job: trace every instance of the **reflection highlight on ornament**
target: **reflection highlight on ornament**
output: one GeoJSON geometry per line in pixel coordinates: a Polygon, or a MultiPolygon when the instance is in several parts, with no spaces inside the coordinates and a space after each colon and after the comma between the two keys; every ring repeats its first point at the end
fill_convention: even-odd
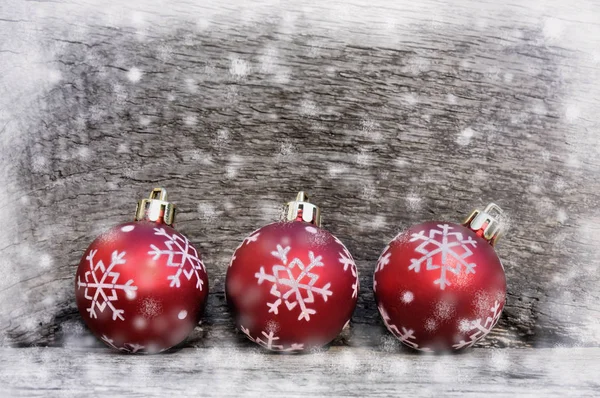
{"type": "Polygon", "coordinates": [[[121,229],[122,232],[129,232],[133,231],[135,227],[132,225],[125,225],[127,226],[123,226],[121,229]]]}

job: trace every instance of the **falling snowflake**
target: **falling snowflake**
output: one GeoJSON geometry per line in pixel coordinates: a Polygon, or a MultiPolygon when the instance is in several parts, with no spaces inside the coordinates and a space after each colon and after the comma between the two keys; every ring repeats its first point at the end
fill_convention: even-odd
{"type": "Polygon", "coordinates": [[[101,338],[106,344],[113,348],[123,352],[132,353],[136,353],[145,348],[145,346],[137,344],[126,343],[121,347],[117,347],[114,343],[114,341],[104,334],[101,338]]]}
{"type": "Polygon", "coordinates": [[[344,267],[344,271],[348,271],[347,270],[349,266],[352,274],[356,281],[352,284],[353,293],[351,298],[356,298],[358,293],[359,286],[359,282],[356,265],[351,255],[348,250],[338,238],[334,237],[335,241],[343,248],[343,252],[339,252],[339,261],[344,267]]]}
{"type": "Polygon", "coordinates": [[[243,333],[252,341],[268,349],[275,351],[289,352],[294,351],[299,351],[304,349],[304,344],[298,344],[294,343],[287,347],[279,344],[275,344],[276,341],[280,339],[280,338],[276,336],[272,330],[268,334],[264,331],[261,332],[265,340],[263,338],[259,337],[255,339],[250,335],[249,330],[243,326],[240,327],[243,333]]]}
{"type": "Polygon", "coordinates": [[[229,266],[230,267],[232,266],[235,259],[236,259],[236,255],[235,254],[239,248],[240,249],[243,245],[247,245],[249,244],[257,241],[260,235],[260,232],[256,232],[259,230],[256,230],[242,241],[236,248],[232,257],[230,261],[229,266]]]}
{"type": "Polygon", "coordinates": [[[440,269],[440,278],[433,282],[439,285],[440,289],[444,290],[450,283],[447,278],[447,270],[456,275],[460,275],[464,266],[465,274],[475,273],[476,264],[464,261],[473,254],[468,246],[476,247],[476,242],[470,237],[464,240],[461,232],[449,232],[454,228],[446,224],[442,225],[436,225],[442,230],[434,229],[429,230],[429,236],[425,236],[425,230],[418,233],[413,233],[410,242],[423,241],[414,251],[424,255],[417,259],[411,259],[411,264],[408,269],[419,273],[422,263],[426,262],[426,271],[440,269]],[[434,264],[434,257],[439,254],[441,265],[434,264]],[[462,249],[462,254],[456,251],[457,247],[462,249]],[[439,235],[440,239],[435,238],[439,235]]]}
{"type": "Polygon", "coordinates": [[[319,276],[310,272],[315,267],[323,267],[321,256],[315,256],[313,252],[309,251],[308,255],[310,262],[306,267],[300,259],[296,258],[288,263],[287,255],[291,249],[290,245],[285,248],[277,244],[277,251],[273,251],[271,254],[280,260],[282,264],[277,264],[272,267],[272,275],[265,273],[264,267],[261,266],[260,271],[254,275],[258,280],[259,285],[266,280],[273,283],[270,293],[278,298],[272,303],[266,303],[270,308],[269,313],[278,314],[279,307],[283,301],[289,311],[298,306],[300,310],[298,320],[304,319],[310,321],[310,315],[315,314],[316,310],[307,307],[307,304],[314,303],[315,299],[314,293],[321,295],[325,302],[332,293],[329,289],[331,284],[329,283],[320,288],[314,286],[317,281],[319,276]],[[277,287],[281,285],[290,287],[288,291],[282,294],[277,287]],[[293,268],[297,267],[300,271],[297,277],[294,277],[293,268]],[[304,292],[307,296],[302,296],[304,292]]]}
{"type": "Polygon", "coordinates": [[[94,257],[98,250],[91,250],[86,258],[89,264],[89,270],[84,273],[85,282],[81,281],[81,277],[78,277],[78,289],[85,287],[84,296],[87,300],[91,300],[90,307],[85,310],[90,314],[90,318],[98,318],[97,309],[102,313],[107,306],[112,312],[112,320],[119,319],[124,321],[124,310],[116,308],[112,303],[118,301],[118,291],[121,290],[129,297],[134,296],[137,289],[133,284],[132,278],[124,284],[117,283],[121,273],[113,271],[114,266],[127,263],[124,259],[125,252],[114,251],[111,256],[111,263],[107,268],[101,260],[94,264],[94,257]],[[98,279],[96,272],[100,270],[100,279],[98,279]]]}
{"type": "Polygon", "coordinates": [[[416,336],[414,334],[414,330],[403,327],[399,328],[395,325],[391,323],[391,319],[389,315],[385,309],[379,304],[378,308],[383,320],[385,325],[389,331],[403,343],[408,346],[421,351],[426,352],[431,352],[432,350],[427,347],[421,347],[415,342],[411,340],[416,340],[416,336]]]}
{"type": "Polygon", "coordinates": [[[485,322],[480,318],[470,322],[467,331],[472,332],[469,336],[469,341],[462,340],[458,343],[453,345],[453,348],[458,349],[465,347],[470,347],[487,335],[491,331],[498,321],[502,311],[500,303],[501,302],[495,301],[494,306],[490,309],[491,315],[486,318],[485,322]]]}
{"type": "Polygon", "coordinates": [[[204,265],[198,256],[197,250],[189,244],[188,239],[183,236],[176,233],[169,235],[164,228],[154,228],[155,235],[162,236],[166,238],[164,242],[166,249],[162,250],[153,244],[149,245],[152,250],[147,253],[153,255],[153,261],[164,255],[168,255],[167,267],[176,267],[177,271],[172,275],[167,277],[171,282],[169,287],[180,287],[182,274],[189,280],[196,279],[196,288],[201,290],[204,283],[198,271],[205,271],[204,265]]]}

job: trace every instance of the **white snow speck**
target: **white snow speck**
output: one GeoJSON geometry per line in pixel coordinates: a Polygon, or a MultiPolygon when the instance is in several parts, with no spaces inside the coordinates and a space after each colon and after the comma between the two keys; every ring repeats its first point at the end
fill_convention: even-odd
{"type": "Polygon", "coordinates": [[[365,149],[360,149],[360,151],[356,156],[356,162],[358,165],[365,166],[369,165],[371,162],[371,156],[367,153],[365,149]]]}
{"type": "Polygon", "coordinates": [[[186,318],[188,314],[186,310],[181,310],[178,314],[178,319],[182,320],[186,318]]]}
{"type": "Polygon", "coordinates": [[[147,322],[145,318],[140,316],[136,316],[133,321],[133,325],[135,329],[140,330],[142,330],[146,328],[147,326],[147,322]]]}
{"type": "Polygon", "coordinates": [[[564,24],[561,20],[554,18],[549,18],[544,21],[544,24],[542,32],[545,38],[550,40],[559,38],[563,34],[564,30],[564,24]]]}
{"type": "Polygon", "coordinates": [[[304,229],[308,232],[312,234],[316,234],[318,231],[317,229],[311,226],[308,226],[304,229]]]}
{"type": "Polygon", "coordinates": [[[51,83],[57,83],[62,80],[62,75],[60,71],[58,70],[49,70],[48,73],[48,79],[50,82],[51,83]]]}
{"type": "Polygon", "coordinates": [[[136,67],[132,67],[127,73],[127,76],[128,80],[134,83],[136,83],[140,81],[143,73],[142,72],[141,70],[136,67]]]}
{"type": "Polygon", "coordinates": [[[247,76],[250,71],[250,67],[248,63],[247,62],[243,60],[238,58],[235,58],[231,60],[230,68],[229,70],[231,75],[237,78],[242,78],[246,76],[247,76]]]}
{"type": "Polygon", "coordinates": [[[376,196],[376,188],[369,184],[368,185],[364,185],[360,195],[361,198],[367,201],[373,200],[376,196]]]}
{"type": "Polygon", "coordinates": [[[452,317],[452,316],[455,312],[455,308],[453,304],[447,301],[440,300],[436,305],[435,310],[435,316],[439,319],[448,319],[452,317]]]}
{"type": "Polygon", "coordinates": [[[414,300],[414,296],[413,292],[409,291],[405,291],[402,295],[402,302],[406,303],[406,304],[410,303],[414,300]]]}
{"type": "Polygon", "coordinates": [[[571,104],[566,107],[565,112],[565,117],[568,122],[573,122],[577,120],[579,118],[580,114],[580,109],[576,106],[572,104],[571,104]]]}
{"type": "Polygon", "coordinates": [[[223,147],[229,143],[231,139],[229,131],[226,129],[219,129],[216,134],[216,136],[213,140],[212,145],[218,148],[219,148],[223,147]]]}
{"type": "Polygon", "coordinates": [[[40,267],[44,268],[48,268],[52,266],[53,262],[54,262],[52,257],[50,255],[46,254],[42,254],[40,257],[40,261],[39,263],[40,267]]]}
{"type": "Polygon", "coordinates": [[[492,350],[492,354],[490,360],[491,366],[497,371],[506,371],[513,365],[509,357],[506,353],[501,350],[492,350]]]}
{"type": "Polygon", "coordinates": [[[344,165],[330,165],[328,168],[328,173],[330,177],[335,177],[348,171],[348,167],[344,165]]]}
{"type": "Polygon", "coordinates": [[[148,126],[151,122],[151,119],[145,116],[141,116],[139,119],[139,121],[140,125],[144,127],[148,126]]]}
{"type": "Polygon", "coordinates": [[[289,158],[293,155],[294,151],[294,149],[293,145],[289,142],[283,142],[285,143],[281,143],[279,152],[277,156],[279,159],[284,158],[289,158]]]}
{"type": "Polygon", "coordinates": [[[304,115],[305,116],[313,116],[317,114],[317,106],[314,101],[308,100],[307,101],[306,99],[301,101],[300,106],[300,114],[304,115]]]}
{"type": "Polygon", "coordinates": [[[90,149],[87,147],[81,147],[77,150],[76,155],[79,159],[84,160],[88,159],[90,155],[90,149]]]}
{"type": "Polygon", "coordinates": [[[564,209],[559,209],[557,212],[557,221],[560,223],[565,223],[568,218],[569,218],[567,214],[564,209]]]}
{"type": "Polygon", "coordinates": [[[459,331],[465,333],[471,330],[472,328],[472,322],[467,319],[461,319],[459,322],[459,328],[458,326],[459,331]]]}
{"type": "MultiPolygon", "coordinates": [[[[198,87],[196,81],[192,78],[187,78],[185,81],[185,87],[188,92],[192,93],[192,94],[197,92],[198,91],[198,87]]],[[[174,100],[175,99],[174,95],[172,100],[169,98],[170,101],[174,100]]]]}
{"type": "Polygon", "coordinates": [[[427,319],[424,326],[427,331],[433,331],[437,329],[437,322],[432,318],[428,318],[430,319],[427,319]]]}
{"type": "Polygon", "coordinates": [[[198,206],[198,212],[200,217],[204,222],[209,223],[213,222],[219,215],[220,217],[221,212],[216,210],[214,205],[210,203],[199,203],[198,206]]]}
{"type": "Polygon", "coordinates": [[[259,58],[260,64],[260,68],[259,68],[262,73],[270,74],[274,73],[277,69],[278,65],[277,64],[277,60],[279,56],[277,49],[272,47],[269,47],[264,50],[262,55],[259,58]]]}
{"type": "Polygon", "coordinates": [[[417,194],[413,192],[408,194],[405,199],[406,201],[407,206],[411,211],[415,211],[420,209],[422,200],[417,194]]]}
{"type": "Polygon", "coordinates": [[[472,128],[468,127],[466,128],[460,132],[456,140],[457,143],[462,146],[465,146],[469,144],[472,137],[474,136],[475,132],[472,128]]]}
{"type": "Polygon", "coordinates": [[[46,307],[51,307],[56,305],[56,301],[54,297],[50,296],[48,296],[42,300],[42,304],[46,307]]]}
{"type": "Polygon", "coordinates": [[[229,161],[229,162],[226,166],[226,176],[228,179],[232,179],[236,177],[238,175],[238,171],[243,165],[242,159],[235,155],[231,155],[229,161]]]}
{"type": "Polygon", "coordinates": [[[574,154],[570,154],[567,160],[566,165],[573,168],[579,168],[581,165],[581,163],[578,157],[574,154]]]}
{"type": "Polygon", "coordinates": [[[196,115],[188,115],[184,117],[184,124],[187,126],[195,126],[197,123],[198,119],[196,115]]]}
{"type": "Polygon", "coordinates": [[[403,95],[403,101],[407,104],[412,106],[416,105],[419,101],[417,96],[413,93],[408,93],[403,95]]]}
{"type": "Polygon", "coordinates": [[[130,232],[134,230],[135,226],[133,225],[125,225],[127,226],[123,226],[121,229],[122,232],[130,232]]]}
{"type": "Polygon", "coordinates": [[[266,329],[267,332],[271,332],[275,333],[279,332],[280,328],[280,324],[277,321],[271,320],[267,322],[266,329]]]}
{"type": "Polygon", "coordinates": [[[408,165],[409,163],[408,161],[402,158],[397,158],[395,161],[396,167],[401,168],[402,168],[408,165]]]}
{"type": "Polygon", "coordinates": [[[387,224],[386,217],[382,215],[376,215],[367,225],[371,228],[376,230],[380,230],[386,227],[387,224]]]}

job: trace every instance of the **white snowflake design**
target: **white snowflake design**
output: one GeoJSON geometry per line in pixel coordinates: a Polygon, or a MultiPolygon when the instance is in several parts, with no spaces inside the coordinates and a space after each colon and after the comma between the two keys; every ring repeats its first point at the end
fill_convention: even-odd
{"type": "Polygon", "coordinates": [[[329,290],[330,282],[321,287],[314,286],[320,276],[310,272],[315,267],[321,267],[324,265],[321,260],[321,256],[315,256],[312,251],[308,251],[309,264],[305,266],[303,262],[298,258],[294,258],[288,263],[287,255],[291,249],[290,245],[284,248],[280,245],[277,245],[277,250],[270,253],[275,257],[280,260],[281,264],[277,264],[272,267],[272,274],[267,274],[261,265],[260,272],[255,274],[259,285],[265,280],[273,283],[270,293],[277,298],[273,303],[267,303],[270,313],[278,314],[279,308],[283,301],[289,311],[298,306],[300,310],[298,320],[304,319],[310,322],[310,315],[316,314],[316,310],[307,307],[307,304],[315,303],[315,294],[321,295],[324,302],[333,293],[329,290]],[[286,293],[282,294],[278,289],[278,285],[289,286],[290,288],[286,293]],[[292,269],[297,266],[300,271],[299,275],[294,279],[292,269]]]}
{"type": "MultiPolygon", "coordinates": [[[[389,252],[389,251],[391,247],[391,243],[387,245],[386,246],[382,252],[381,256],[379,257],[377,265],[375,270],[374,273],[376,273],[384,269],[390,262],[391,252],[389,252]]],[[[403,236],[403,232],[400,232],[393,238],[391,242],[393,242],[397,240],[402,234],[403,236]]]]}
{"type": "Polygon", "coordinates": [[[254,242],[257,242],[258,238],[259,238],[260,234],[259,230],[256,230],[243,240],[236,248],[232,257],[230,261],[229,266],[230,267],[232,266],[235,259],[237,258],[236,255],[237,250],[241,248],[243,245],[247,245],[254,242]]]}
{"type": "Polygon", "coordinates": [[[378,272],[384,269],[386,265],[388,265],[390,261],[391,253],[392,252],[388,252],[390,248],[390,245],[387,245],[382,253],[382,254],[378,260],[376,268],[374,272],[378,272]]]}
{"type": "Polygon", "coordinates": [[[416,342],[412,341],[416,339],[413,329],[408,329],[402,326],[398,329],[397,325],[391,324],[391,319],[386,310],[379,304],[378,308],[383,320],[385,325],[390,332],[403,343],[411,348],[419,350],[425,352],[431,352],[432,350],[427,347],[420,347],[416,342]]]}
{"type": "Polygon", "coordinates": [[[115,349],[123,352],[132,353],[136,353],[145,348],[145,346],[137,344],[126,343],[121,347],[117,347],[114,343],[114,341],[104,334],[101,338],[106,344],[115,349]]]}
{"type": "Polygon", "coordinates": [[[198,256],[197,250],[189,244],[188,239],[181,235],[177,234],[169,235],[164,228],[154,228],[155,235],[162,236],[166,238],[164,242],[166,249],[160,249],[152,243],[150,246],[151,250],[147,253],[153,256],[153,260],[156,260],[163,255],[168,255],[167,266],[177,268],[176,272],[167,279],[171,281],[170,286],[180,288],[182,274],[189,280],[196,279],[196,288],[202,291],[204,282],[200,276],[199,271],[205,272],[205,267],[202,261],[198,256]]]}
{"type": "Polygon", "coordinates": [[[92,319],[98,317],[96,309],[102,313],[107,306],[112,312],[112,319],[115,320],[119,319],[124,321],[124,310],[116,308],[113,302],[118,302],[118,291],[121,290],[128,296],[132,296],[137,289],[132,278],[123,284],[117,283],[121,273],[112,270],[118,265],[126,263],[125,256],[126,252],[122,252],[114,251],[111,256],[111,262],[107,268],[101,260],[94,264],[94,257],[99,250],[91,250],[86,257],[89,265],[89,270],[84,273],[85,282],[81,280],[81,276],[78,277],[78,289],[85,287],[84,296],[86,299],[91,301],[90,307],[86,309],[92,319]],[[96,272],[100,270],[100,279],[98,279],[96,272]]]}
{"type": "Polygon", "coordinates": [[[414,251],[424,255],[417,259],[411,259],[411,264],[408,270],[413,270],[417,273],[420,271],[422,263],[426,263],[426,271],[430,271],[440,269],[440,278],[434,281],[442,290],[451,285],[447,278],[447,270],[456,275],[460,275],[464,267],[465,274],[475,273],[476,264],[467,262],[466,259],[473,254],[469,247],[476,247],[477,242],[470,237],[464,239],[462,233],[458,232],[449,232],[454,228],[446,224],[443,225],[439,224],[437,229],[431,229],[427,237],[424,230],[417,233],[413,233],[410,242],[423,241],[414,251]],[[441,256],[441,265],[434,264],[433,258],[440,253],[441,256]],[[460,247],[464,253],[460,254],[455,250],[460,247]],[[440,240],[435,238],[440,235],[440,240]],[[454,266],[448,265],[454,263],[454,266]]]}
{"type": "Polygon", "coordinates": [[[485,337],[493,328],[498,323],[502,311],[500,303],[501,302],[495,301],[493,307],[490,308],[491,315],[486,318],[484,323],[481,318],[480,318],[470,322],[469,337],[469,341],[462,340],[458,343],[453,345],[456,350],[466,347],[471,347],[478,341],[485,337]]]}
{"type": "Polygon", "coordinates": [[[349,266],[352,274],[356,281],[352,284],[353,293],[352,294],[352,298],[356,298],[358,294],[359,286],[359,281],[358,277],[357,268],[352,256],[351,255],[348,250],[338,238],[334,237],[335,241],[341,246],[343,250],[338,253],[340,257],[339,256],[339,261],[344,267],[344,271],[348,271],[347,270],[349,266]]]}
{"type": "Polygon", "coordinates": [[[254,338],[250,335],[249,330],[243,326],[240,325],[242,332],[252,341],[270,350],[277,351],[285,352],[300,351],[304,349],[304,344],[300,344],[294,343],[287,347],[283,345],[279,344],[274,344],[281,338],[276,336],[272,330],[268,334],[264,331],[261,332],[265,340],[260,337],[254,338]]]}

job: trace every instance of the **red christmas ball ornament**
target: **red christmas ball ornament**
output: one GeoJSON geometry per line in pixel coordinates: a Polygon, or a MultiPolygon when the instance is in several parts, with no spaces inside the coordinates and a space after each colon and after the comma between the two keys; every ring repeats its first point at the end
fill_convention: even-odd
{"type": "Polygon", "coordinates": [[[471,346],[487,335],[498,322],[505,303],[506,291],[506,281],[504,269],[493,247],[500,233],[500,221],[504,214],[496,204],[489,204],[484,211],[475,210],[467,219],[463,225],[445,222],[432,221],[413,226],[395,237],[384,250],[378,261],[374,274],[373,288],[380,313],[388,330],[404,344],[420,351],[443,351],[456,350],[471,346]]]}
{"type": "Polygon", "coordinates": [[[300,192],[295,201],[287,203],[287,221],[270,224],[257,230],[243,240],[234,253],[227,272],[226,283],[226,296],[238,327],[252,341],[272,351],[295,352],[323,346],[332,341],[349,321],[356,305],[359,286],[357,270],[352,256],[339,239],[320,227],[320,211],[314,204],[310,203],[304,193],[300,192]]]}
{"type": "Polygon", "coordinates": [[[176,207],[167,201],[166,191],[161,188],[155,188],[148,199],[139,201],[134,222],[125,223],[112,228],[95,239],[85,252],[78,267],[75,280],[76,303],[82,317],[92,333],[109,346],[122,352],[135,353],[156,353],[170,348],[182,342],[194,328],[200,319],[208,294],[208,280],[206,270],[198,252],[189,242],[187,238],[172,228],[176,207]]]}

